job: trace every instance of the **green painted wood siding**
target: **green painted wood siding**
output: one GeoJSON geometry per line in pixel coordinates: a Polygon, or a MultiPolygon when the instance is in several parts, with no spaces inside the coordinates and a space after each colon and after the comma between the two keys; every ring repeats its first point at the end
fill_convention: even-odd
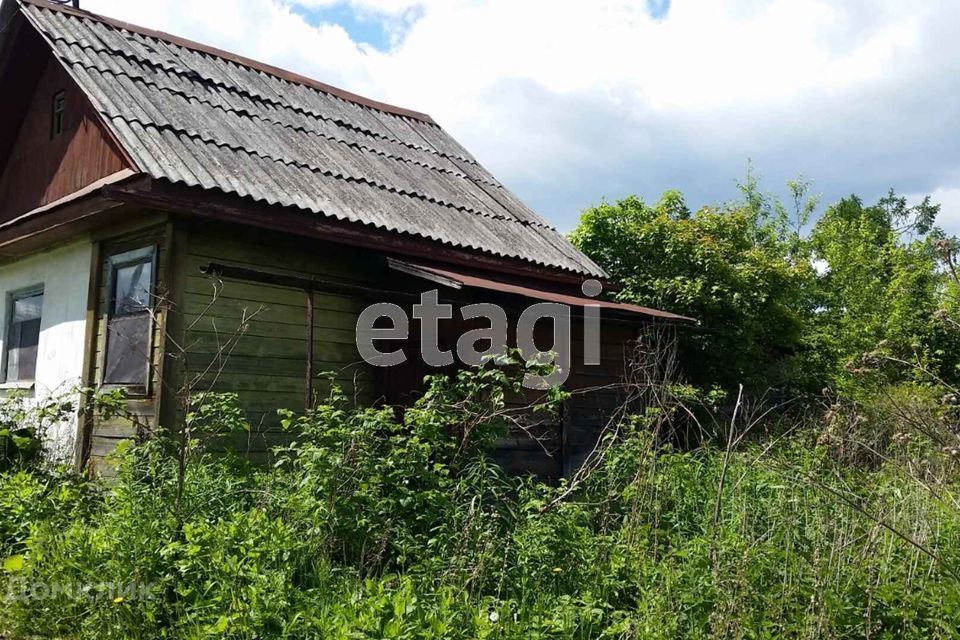
{"type": "MultiPolygon", "coordinates": [[[[180,385],[185,377],[193,392],[209,390],[237,393],[254,429],[251,433],[232,440],[232,445],[256,458],[286,440],[278,427],[277,408],[303,411],[306,397],[307,295],[303,289],[206,275],[202,271],[210,262],[295,277],[360,284],[373,283],[378,266],[362,252],[319,242],[304,242],[273,234],[214,224],[193,222],[186,228],[182,294],[179,307],[187,354],[181,365],[180,385]],[[225,350],[223,345],[232,340],[234,345],[225,350]]],[[[320,291],[313,292],[314,309],[313,362],[315,394],[322,395],[329,391],[321,375],[331,371],[339,385],[359,402],[369,403],[374,401],[374,374],[357,353],[354,335],[358,315],[369,302],[359,297],[320,291]]]]}

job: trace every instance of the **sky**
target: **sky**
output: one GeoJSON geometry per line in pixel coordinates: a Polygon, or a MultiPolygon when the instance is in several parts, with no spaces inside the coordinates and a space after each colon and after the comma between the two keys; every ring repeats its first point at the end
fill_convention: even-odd
{"type": "Polygon", "coordinates": [[[80,0],[83,8],[211,44],[380,100],[427,113],[471,151],[502,182],[564,232],[573,228],[584,207],[634,194],[654,202],[665,189],[681,189],[690,208],[734,199],[749,158],[762,178],[764,188],[783,197],[785,180],[803,175],[827,204],[853,192],[872,202],[891,188],[916,200],[929,193],[943,205],[940,222],[950,233],[960,231],[960,1],[840,0],[578,0],[149,0],[80,0]]]}

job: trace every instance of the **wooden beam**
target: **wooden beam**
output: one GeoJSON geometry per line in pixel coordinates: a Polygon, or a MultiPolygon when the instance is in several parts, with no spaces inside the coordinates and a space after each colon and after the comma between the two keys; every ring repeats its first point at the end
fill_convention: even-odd
{"type": "Polygon", "coordinates": [[[51,204],[40,207],[18,217],[0,224],[0,259],[18,257],[34,251],[46,249],[59,241],[76,239],[80,234],[91,231],[109,224],[116,224],[116,219],[112,214],[129,207],[124,202],[104,196],[103,189],[105,184],[111,184],[110,179],[126,181],[141,185],[148,179],[141,175],[124,171],[109,177],[98,183],[51,204]]]}
{"type": "Polygon", "coordinates": [[[0,231],[15,227],[31,219],[36,218],[68,204],[74,203],[90,195],[95,195],[103,186],[128,179],[138,175],[128,169],[124,169],[94,182],[62,198],[31,210],[16,217],[0,223],[0,231]]]}
{"type": "Polygon", "coordinates": [[[458,289],[462,289],[462,283],[456,280],[440,275],[406,262],[388,257],[387,260],[388,265],[391,269],[451,288],[458,289]]]}
{"type": "MultiPolygon", "coordinates": [[[[97,334],[97,328],[99,321],[99,298],[98,293],[101,282],[101,272],[102,248],[100,242],[93,242],[91,252],[91,262],[88,282],[87,305],[85,320],[81,386],[85,389],[93,389],[95,373],[97,363],[95,359],[97,334]]],[[[84,470],[87,466],[90,457],[94,419],[92,403],[93,398],[84,391],[83,398],[84,404],[78,418],[75,463],[78,471],[84,470]]]]}
{"type": "Polygon", "coordinates": [[[212,262],[200,270],[205,274],[234,279],[299,289],[306,291],[317,291],[361,296],[367,298],[402,299],[419,300],[419,296],[415,294],[375,288],[359,285],[312,278],[308,278],[234,266],[212,262]]]}
{"type": "Polygon", "coordinates": [[[307,331],[305,389],[305,409],[309,411],[313,406],[313,386],[314,366],[313,362],[314,356],[314,293],[312,289],[306,289],[306,325],[307,331]]]}

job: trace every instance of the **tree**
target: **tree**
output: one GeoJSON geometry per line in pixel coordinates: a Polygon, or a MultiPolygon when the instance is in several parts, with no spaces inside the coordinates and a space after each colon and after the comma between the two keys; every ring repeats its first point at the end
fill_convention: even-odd
{"type": "Polygon", "coordinates": [[[871,354],[921,364],[925,367],[939,367],[958,356],[952,348],[948,352],[938,348],[939,310],[944,304],[945,278],[939,266],[938,244],[945,236],[933,225],[940,208],[927,198],[912,207],[892,190],[875,205],[867,206],[856,196],[847,197],[827,209],[814,227],[809,239],[810,249],[822,272],[815,282],[816,319],[808,328],[807,339],[817,357],[817,364],[841,387],[863,384],[864,379],[875,385],[904,376],[901,368],[879,368],[874,376],[852,375],[866,373],[864,355],[871,354]]]}
{"type": "Polygon", "coordinates": [[[806,236],[804,232],[818,202],[807,194],[811,183],[801,178],[788,182],[793,211],[761,191],[756,176],[748,169],[739,201],[690,213],[679,192],[669,191],[652,207],[635,196],[585,210],[571,240],[622,285],[617,298],[696,317],[701,327],[680,332],[681,362],[692,381],[702,386],[718,385],[731,392],[739,383],[755,394],[771,387],[813,392],[832,385],[850,393],[912,378],[920,368],[953,382],[960,380],[960,286],[956,258],[960,244],[934,226],[940,209],[928,197],[914,206],[892,191],[870,207],[853,195],[829,207],[806,236]]]}
{"type": "Polygon", "coordinates": [[[749,174],[743,202],[717,208],[707,207],[692,215],[679,192],[668,190],[654,207],[633,196],[612,204],[604,203],[585,211],[570,239],[623,286],[616,296],[619,300],[643,304],[698,318],[701,327],[680,332],[680,354],[685,371],[694,383],[734,389],[740,382],[759,394],[768,388],[796,383],[801,373],[803,339],[810,308],[804,301],[815,274],[808,260],[794,260],[790,254],[794,243],[782,218],[750,181],[749,174]]]}

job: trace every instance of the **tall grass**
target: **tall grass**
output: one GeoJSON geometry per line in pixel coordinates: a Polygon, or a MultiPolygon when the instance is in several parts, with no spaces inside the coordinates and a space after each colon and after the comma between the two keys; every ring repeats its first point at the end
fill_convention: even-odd
{"type": "Polygon", "coordinates": [[[622,420],[599,449],[590,472],[561,487],[504,476],[484,452],[511,419],[506,401],[517,381],[492,368],[440,382],[400,422],[391,410],[353,409],[337,394],[305,416],[284,417],[298,437],[270,469],[253,469],[238,460],[206,453],[198,434],[245,427],[229,396],[208,397],[194,415],[196,441],[188,441],[182,477],[177,439],[157,438],[118,455],[118,477],[109,483],[33,467],[0,476],[0,555],[6,558],[0,630],[12,638],[232,637],[251,638],[955,638],[960,620],[960,511],[957,500],[957,457],[936,438],[955,438],[935,397],[902,390],[870,408],[835,401],[792,424],[769,414],[752,421],[717,419],[730,430],[695,451],[674,449],[655,435],[669,408],[622,420]],[[90,587],[86,594],[63,585],[90,587]]]}

